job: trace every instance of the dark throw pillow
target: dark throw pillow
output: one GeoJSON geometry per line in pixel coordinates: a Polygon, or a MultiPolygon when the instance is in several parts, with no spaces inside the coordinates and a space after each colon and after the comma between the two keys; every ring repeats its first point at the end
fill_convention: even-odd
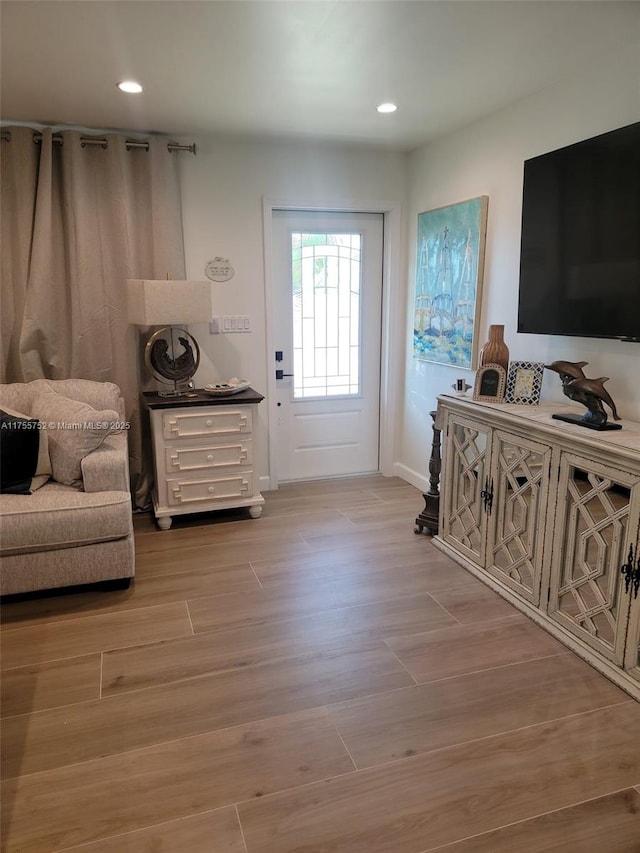
{"type": "Polygon", "coordinates": [[[46,432],[40,428],[40,422],[36,419],[6,410],[0,410],[0,493],[30,494],[48,479],[51,471],[48,454],[46,432]]]}

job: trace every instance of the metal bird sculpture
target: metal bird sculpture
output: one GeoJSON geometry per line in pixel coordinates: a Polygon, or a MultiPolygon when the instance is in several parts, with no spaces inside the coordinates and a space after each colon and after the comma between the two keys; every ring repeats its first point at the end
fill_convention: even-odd
{"type": "Polygon", "coordinates": [[[161,338],[154,342],[151,351],[151,363],[160,375],[173,381],[181,381],[192,376],[197,368],[192,348],[187,338],[179,337],[178,339],[183,348],[183,352],[173,359],[169,354],[169,347],[167,341],[161,338]]]}
{"type": "Polygon", "coordinates": [[[614,401],[604,387],[604,383],[609,380],[607,376],[596,379],[590,379],[585,376],[582,368],[586,366],[588,362],[577,362],[555,361],[545,367],[559,374],[562,382],[563,393],[569,398],[587,407],[588,411],[579,419],[585,423],[603,427],[607,422],[607,414],[604,408],[603,403],[609,406],[616,421],[621,419],[617,412],[614,401]]]}

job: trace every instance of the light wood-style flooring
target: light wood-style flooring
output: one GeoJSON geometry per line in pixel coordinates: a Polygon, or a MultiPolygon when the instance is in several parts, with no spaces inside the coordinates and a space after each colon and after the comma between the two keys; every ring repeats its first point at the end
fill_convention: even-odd
{"type": "Polygon", "coordinates": [[[434,548],[428,536],[414,534],[413,521],[424,505],[420,493],[399,479],[373,476],[291,485],[267,494],[263,517],[253,520],[238,512],[177,519],[169,532],[158,531],[149,515],[136,518],[137,567],[135,584],[125,592],[88,591],[4,603],[2,610],[2,850],[11,853],[385,853],[640,853],[640,705],[434,548]]]}

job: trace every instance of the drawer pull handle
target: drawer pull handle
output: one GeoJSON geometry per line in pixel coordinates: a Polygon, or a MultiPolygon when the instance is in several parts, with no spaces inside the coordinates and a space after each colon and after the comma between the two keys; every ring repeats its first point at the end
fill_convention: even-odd
{"type": "Polygon", "coordinates": [[[208,488],[208,492],[210,493],[214,493],[215,489],[214,486],[209,486],[208,488]]]}
{"type": "Polygon", "coordinates": [[[209,461],[213,461],[214,458],[212,454],[210,454],[207,456],[207,460],[209,461]]]}
{"type": "Polygon", "coordinates": [[[206,423],[206,426],[212,426],[213,423],[211,419],[207,419],[205,423],[206,423]]]}

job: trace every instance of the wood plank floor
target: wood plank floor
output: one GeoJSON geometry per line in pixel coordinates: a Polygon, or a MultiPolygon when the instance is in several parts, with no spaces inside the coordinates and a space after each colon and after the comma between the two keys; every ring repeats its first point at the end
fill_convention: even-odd
{"type": "Polygon", "coordinates": [[[640,705],[434,548],[428,536],[413,534],[413,520],[423,505],[420,493],[399,479],[375,476],[289,485],[267,495],[263,517],[252,521],[242,511],[177,519],[169,532],[158,531],[149,515],[136,517],[136,583],[126,592],[85,591],[10,601],[2,605],[2,851],[15,853],[430,853],[640,853],[640,705]]]}

